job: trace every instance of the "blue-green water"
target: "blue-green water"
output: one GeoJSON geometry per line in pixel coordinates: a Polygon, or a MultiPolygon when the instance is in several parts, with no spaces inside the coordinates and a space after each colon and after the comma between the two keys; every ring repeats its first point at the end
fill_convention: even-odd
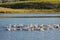
{"type": "MultiPolygon", "coordinates": [[[[0,40],[60,40],[60,29],[59,29],[45,30],[44,32],[40,31],[10,31],[12,32],[5,31],[5,28],[0,28],[0,40]]],[[[47,25],[48,24],[53,24],[51,25],[56,24],[60,24],[60,18],[0,18],[0,27],[5,27],[10,24],[18,24],[16,25],[20,24],[24,24],[27,25],[32,23],[33,24],[43,24],[47,25]]],[[[0,16],[60,16],[60,14],[0,14],[0,16]]]]}

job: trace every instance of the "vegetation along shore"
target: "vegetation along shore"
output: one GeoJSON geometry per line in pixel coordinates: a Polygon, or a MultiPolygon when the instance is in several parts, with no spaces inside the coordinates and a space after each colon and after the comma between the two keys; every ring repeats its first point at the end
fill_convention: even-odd
{"type": "Polygon", "coordinates": [[[60,12],[60,0],[49,0],[51,1],[47,0],[37,0],[31,1],[33,0],[29,0],[23,1],[25,0],[21,1],[4,1],[0,2],[0,13],[48,13],[52,12],[50,13],[60,12]]]}

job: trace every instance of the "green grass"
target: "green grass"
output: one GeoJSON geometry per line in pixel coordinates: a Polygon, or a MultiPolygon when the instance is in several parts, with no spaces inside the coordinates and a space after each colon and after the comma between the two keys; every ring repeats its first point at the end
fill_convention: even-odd
{"type": "Polygon", "coordinates": [[[55,11],[51,9],[52,10],[42,9],[43,10],[37,9],[13,9],[0,7],[0,13],[11,13],[15,14],[16,13],[20,14],[24,13],[22,14],[27,13],[44,13],[55,12],[55,11]]]}
{"type": "Polygon", "coordinates": [[[56,3],[60,2],[60,0],[26,0],[29,1],[33,1],[44,2],[49,2],[56,3]]]}
{"type": "Polygon", "coordinates": [[[26,0],[24,1],[19,1],[13,2],[1,3],[0,4],[12,4],[21,3],[32,2],[45,2],[49,3],[56,4],[60,3],[60,0],[26,0]]]}
{"type": "MultiPolygon", "coordinates": [[[[0,7],[0,12],[3,13],[39,13],[44,12],[42,13],[47,12],[57,12],[58,10],[53,9],[47,10],[49,9],[41,9],[43,10],[39,9],[41,10],[37,9],[16,9],[4,8],[0,7]]],[[[7,5],[12,4],[13,5],[19,3],[23,3],[36,2],[44,2],[54,4],[60,4],[60,0],[28,0],[24,1],[20,1],[12,2],[0,3],[0,5],[7,4],[7,5]]],[[[60,10],[60,9],[59,8],[59,10],[60,10]]]]}

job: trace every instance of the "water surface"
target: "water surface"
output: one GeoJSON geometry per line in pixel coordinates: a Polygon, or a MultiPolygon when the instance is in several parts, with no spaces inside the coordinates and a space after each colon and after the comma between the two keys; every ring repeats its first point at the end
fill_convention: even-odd
{"type": "MultiPolygon", "coordinates": [[[[44,32],[40,31],[13,31],[9,32],[4,29],[6,28],[0,28],[0,40],[60,40],[60,29],[59,29],[45,30],[44,32]]],[[[0,27],[5,27],[10,24],[18,24],[16,25],[21,24],[27,25],[32,23],[33,24],[37,24],[41,25],[42,24],[46,25],[51,24],[51,25],[56,24],[60,24],[60,18],[0,18],[0,27]]],[[[60,14],[1,14],[0,16],[60,16],[60,14]]]]}

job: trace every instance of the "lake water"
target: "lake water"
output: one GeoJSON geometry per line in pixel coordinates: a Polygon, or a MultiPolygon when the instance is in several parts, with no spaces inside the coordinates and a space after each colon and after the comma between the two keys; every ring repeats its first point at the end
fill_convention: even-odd
{"type": "MultiPolygon", "coordinates": [[[[43,32],[41,31],[10,31],[12,32],[5,31],[5,28],[0,28],[0,40],[60,40],[60,29],[57,29],[47,30],[43,32]]],[[[56,24],[60,24],[60,18],[59,18],[60,16],[60,14],[0,14],[0,16],[44,16],[42,17],[47,16],[57,16],[55,17],[59,16],[59,17],[57,18],[0,18],[0,27],[5,27],[10,24],[18,24],[16,25],[21,24],[27,25],[32,23],[33,24],[42,24],[46,25],[51,24],[51,25],[56,24]]]]}

